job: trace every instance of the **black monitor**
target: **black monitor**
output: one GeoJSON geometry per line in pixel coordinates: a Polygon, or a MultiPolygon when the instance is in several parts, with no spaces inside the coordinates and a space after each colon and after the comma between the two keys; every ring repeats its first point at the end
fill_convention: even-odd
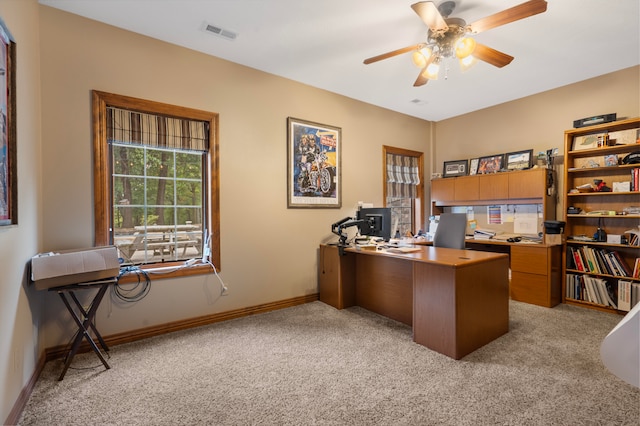
{"type": "Polygon", "coordinates": [[[359,233],[364,236],[370,236],[382,238],[385,241],[389,241],[391,237],[391,209],[387,207],[379,207],[377,208],[362,208],[358,210],[356,219],[364,222],[358,223],[359,233]]]}

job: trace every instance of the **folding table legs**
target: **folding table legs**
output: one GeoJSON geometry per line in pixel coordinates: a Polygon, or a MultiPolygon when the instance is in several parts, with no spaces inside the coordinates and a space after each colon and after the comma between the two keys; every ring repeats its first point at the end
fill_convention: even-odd
{"type": "Polygon", "coordinates": [[[74,302],[80,312],[82,319],[78,315],[69,302],[64,291],[57,291],[78,327],[70,352],[67,355],[63,370],[58,380],[63,380],[64,376],[80,346],[84,337],[101,361],[107,370],[111,368],[110,367],[90,334],[90,330],[92,330],[105,352],[109,350],[104,340],[97,330],[94,324],[94,320],[98,307],[110,284],[104,284],[99,289],[90,305],[88,312],[84,309],[72,290],[67,290],[71,298],[74,302]]]}

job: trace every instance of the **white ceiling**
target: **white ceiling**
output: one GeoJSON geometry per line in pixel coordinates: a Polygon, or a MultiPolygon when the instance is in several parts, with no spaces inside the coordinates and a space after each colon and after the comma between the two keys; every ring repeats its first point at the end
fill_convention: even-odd
{"type": "MultiPolygon", "coordinates": [[[[362,63],[367,58],[426,40],[427,27],[409,6],[417,0],[71,0],[38,0],[43,4],[270,73],[422,119],[437,121],[640,64],[640,2],[636,0],[548,0],[547,12],[480,33],[475,37],[478,42],[515,57],[511,64],[501,69],[481,62],[465,73],[459,73],[457,63],[452,63],[446,80],[441,78],[417,89],[413,85],[419,71],[412,63],[410,53],[368,65],[362,63]],[[208,24],[238,33],[234,41],[216,36],[202,29],[208,24]]],[[[465,19],[468,23],[524,2],[526,0],[458,0],[456,9],[451,16],[465,19]]]]}

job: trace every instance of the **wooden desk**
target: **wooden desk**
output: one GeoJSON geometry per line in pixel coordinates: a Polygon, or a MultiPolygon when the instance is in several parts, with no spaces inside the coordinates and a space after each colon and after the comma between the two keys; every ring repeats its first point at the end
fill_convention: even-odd
{"type": "Polygon", "coordinates": [[[508,332],[508,305],[509,295],[508,272],[509,262],[506,254],[428,247],[422,247],[419,252],[404,254],[391,254],[373,251],[360,251],[353,248],[345,249],[345,256],[340,256],[336,246],[320,245],[319,280],[320,300],[339,309],[356,305],[412,326],[414,341],[431,349],[455,359],[459,359],[508,332]]]}
{"type": "MultiPolygon", "coordinates": [[[[553,307],[562,302],[562,245],[537,244],[533,243],[513,243],[497,240],[483,240],[467,239],[465,245],[467,249],[509,254],[511,275],[510,284],[510,297],[514,300],[546,307],[553,307]]],[[[421,242],[420,245],[431,245],[431,242],[421,242]]]]}

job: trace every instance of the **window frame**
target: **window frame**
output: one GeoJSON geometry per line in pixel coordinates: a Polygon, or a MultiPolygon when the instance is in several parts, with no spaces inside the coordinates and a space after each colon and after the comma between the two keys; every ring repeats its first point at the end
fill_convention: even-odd
{"type": "MultiPolygon", "coordinates": [[[[210,112],[94,90],[92,94],[92,118],[94,159],[93,164],[94,192],[94,242],[96,246],[112,245],[110,230],[113,223],[113,208],[111,176],[112,166],[107,138],[106,107],[113,107],[145,113],[209,122],[209,149],[206,155],[205,182],[207,190],[205,198],[207,214],[203,218],[211,235],[211,250],[210,259],[218,271],[221,271],[220,244],[220,220],[218,114],[210,112]]],[[[181,268],[161,274],[150,275],[151,279],[166,278],[211,273],[211,267],[207,265],[193,265],[187,268],[181,268]]],[[[184,261],[174,261],[139,266],[142,269],[149,270],[184,265],[184,261]]]]}
{"type": "Polygon", "coordinates": [[[411,230],[415,235],[419,229],[424,230],[425,223],[424,216],[425,209],[424,198],[424,153],[419,151],[415,151],[407,149],[383,145],[382,165],[383,195],[383,205],[387,208],[387,154],[415,157],[418,159],[418,170],[420,182],[416,187],[416,196],[412,201],[412,208],[413,212],[412,219],[414,229],[411,230]]]}

